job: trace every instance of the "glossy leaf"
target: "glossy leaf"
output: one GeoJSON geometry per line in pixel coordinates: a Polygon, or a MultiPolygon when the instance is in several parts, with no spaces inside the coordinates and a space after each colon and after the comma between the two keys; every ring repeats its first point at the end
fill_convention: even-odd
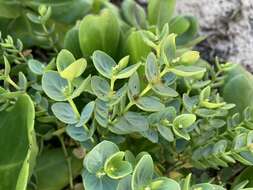
{"type": "Polygon", "coordinates": [[[29,69],[34,73],[38,75],[42,75],[44,71],[45,66],[40,62],[39,61],[34,59],[30,59],[28,62],[29,69]]]}
{"type": "Polygon", "coordinates": [[[161,109],[165,108],[164,104],[161,103],[159,99],[153,96],[149,96],[145,97],[142,97],[137,100],[136,105],[141,109],[145,111],[152,112],[160,111],[161,109]]]}
{"type": "Polygon", "coordinates": [[[76,126],[79,127],[80,127],[84,124],[86,124],[91,117],[93,113],[95,105],[95,103],[96,102],[92,101],[90,102],[84,106],[84,107],[81,113],[80,120],[76,126]]]}
{"type": "Polygon", "coordinates": [[[195,77],[202,78],[203,75],[206,71],[206,69],[202,67],[194,66],[187,66],[179,65],[181,66],[176,66],[170,69],[170,71],[174,73],[179,76],[184,77],[195,77]]]}
{"type": "Polygon", "coordinates": [[[123,152],[118,152],[116,153],[106,160],[104,168],[105,168],[105,171],[110,178],[114,179],[118,179],[123,178],[130,174],[132,171],[132,165],[128,162],[123,160],[125,155],[125,153],[123,152]]]}
{"type": "Polygon", "coordinates": [[[60,103],[54,103],[51,108],[54,114],[58,119],[64,123],[70,124],[74,124],[78,122],[78,119],[71,106],[67,103],[63,103],[59,102],[60,103]]]}
{"type": "Polygon", "coordinates": [[[89,130],[82,128],[84,127],[76,127],[73,125],[69,125],[68,127],[67,125],[66,131],[69,136],[73,139],[77,141],[83,142],[89,139],[90,139],[91,135],[90,131],[87,131],[89,130]]]}
{"type": "Polygon", "coordinates": [[[182,114],[178,116],[174,119],[173,124],[175,126],[179,128],[187,128],[191,126],[195,121],[196,120],[196,116],[193,114],[182,114]]]}

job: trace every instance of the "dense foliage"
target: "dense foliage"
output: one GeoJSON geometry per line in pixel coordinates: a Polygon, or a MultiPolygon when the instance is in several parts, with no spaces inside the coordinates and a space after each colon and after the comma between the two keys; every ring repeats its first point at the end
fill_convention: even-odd
{"type": "Polygon", "coordinates": [[[146,8],[131,0],[124,0],[119,8],[107,0],[78,0],[74,1],[62,0],[54,2],[43,0],[6,1],[0,0],[0,28],[2,32],[0,43],[1,58],[0,63],[0,151],[0,189],[33,190],[45,190],[78,189],[83,187],[87,190],[217,190],[230,189],[234,190],[253,189],[252,167],[253,163],[253,110],[252,106],[253,76],[241,67],[231,63],[220,63],[217,57],[215,64],[201,59],[199,52],[194,50],[194,46],[205,38],[197,36],[198,26],[196,19],[190,16],[174,15],[175,0],[150,0],[146,8]]]}

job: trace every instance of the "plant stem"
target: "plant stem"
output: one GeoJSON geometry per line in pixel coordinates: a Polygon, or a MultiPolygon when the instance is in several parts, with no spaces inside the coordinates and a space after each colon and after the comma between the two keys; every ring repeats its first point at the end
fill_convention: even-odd
{"type": "Polygon", "coordinates": [[[73,180],[72,168],[71,163],[71,159],[68,154],[68,151],[67,150],[62,136],[59,135],[58,137],[62,146],[62,148],[64,155],[66,159],[68,169],[69,175],[69,180],[70,188],[71,190],[74,189],[73,180]]]}
{"type": "Polygon", "coordinates": [[[46,26],[44,25],[46,24],[42,24],[42,27],[45,33],[47,34],[50,45],[57,54],[58,52],[58,51],[54,44],[54,42],[51,36],[50,37],[50,33],[48,31],[46,26]]]}
{"type": "Polygon", "coordinates": [[[13,86],[16,90],[20,90],[20,88],[9,76],[6,80],[7,82],[13,86]]]}

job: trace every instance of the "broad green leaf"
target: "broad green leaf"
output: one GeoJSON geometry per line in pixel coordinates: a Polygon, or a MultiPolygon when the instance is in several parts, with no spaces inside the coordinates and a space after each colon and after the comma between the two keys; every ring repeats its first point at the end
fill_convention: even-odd
{"type": "Polygon", "coordinates": [[[196,96],[194,97],[190,97],[186,94],[183,94],[183,104],[185,108],[188,112],[192,112],[195,107],[196,107],[198,102],[198,98],[196,96]]]}
{"type": "Polygon", "coordinates": [[[108,176],[113,179],[118,179],[123,178],[130,174],[132,171],[132,166],[128,161],[124,161],[125,152],[124,152],[121,151],[116,153],[106,160],[105,165],[104,164],[105,171],[108,176]]]}
{"type": "Polygon", "coordinates": [[[136,105],[141,109],[145,111],[152,112],[160,111],[161,109],[165,108],[164,104],[161,103],[159,99],[159,98],[152,96],[148,96],[146,97],[142,97],[138,98],[137,102],[136,100],[136,105]]]}
{"type": "Polygon", "coordinates": [[[64,123],[70,124],[74,124],[78,122],[78,119],[71,106],[67,103],[57,102],[58,103],[54,103],[51,108],[53,112],[57,119],[58,119],[64,123]]]}
{"type": "Polygon", "coordinates": [[[213,117],[217,115],[217,111],[215,110],[208,109],[202,108],[200,108],[196,110],[195,113],[197,115],[201,117],[208,118],[209,117],[213,117]]]}
{"type": "Polygon", "coordinates": [[[188,51],[184,53],[180,58],[180,63],[186,65],[191,65],[195,63],[199,60],[200,57],[199,52],[195,51],[188,51]]]}
{"type": "Polygon", "coordinates": [[[127,112],[122,116],[118,118],[117,119],[112,125],[110,128],[111,131],[117,134],[130,134],[130,133],[146,131],[148,128],[148,122],[146,118],[139,113],[135,112],[127,112]]]}
{"type": "Polygon", "coordinates": [[[132,73],[135,73],[137,69],[141,66],[141,63],[137,63],[135,64],[134,64],[122,70],[118,73],[116,74],[115,78],[117,79],[121,79],[128,78],[134,74],[132,73]]]}
{"type": "MultiPolygon", "coordinates": [[[[38,157],[35,169],[34,168],[34,173],[36,176],[36,185],[38,190],[57,190],[61,189],[65,187],[69,184],[69,170],[67,161],[63,151],[61,148],[57,148],[53,149],[44,149],[41,155],[38,157]]],[[[71,162],[72,177],[74,178],[80,175],[83,166],[82,165],[82,160],[79,160],[75,157],[70,149],[67,149],[68,154],[71,162]]]]}
{"type": "Polygon", "coordinates": [[[206,71],[206,69],[202,67],[196,66],[187,66],[179,65],[181,66],[176,66],[172,68],[170,68],[170,71],[181,77],[193,77],[202,78],[202,77],[206,71]]]}
{"type": "Polygon", "coordinates": [[[57,69],[59,73],[63,72],[64,70],[74,62],[76,61],[76,60],[72,53],[69,51],[65,49],[61,50],[57,56],[56,63],[57,69]]]}
{"type": "Polygon", "coordinates": [[[176,127],[172,127],[173,131],[176,135],[177,136],[186,140],[190,140],[190,135],[186,132],[184,128],[182,129],[180,129],[176,127]]]}
{"type": "Polygon", "coordinates": [[[8,2],[4,1],[0,1],[0,17],[11,19],[14,19],[20,16],[21,14],[21,9],[22,9],[20,4],[16,3],[15,4],[11,3],[13,4],[8,4],[8,2]]]}
{"type": "Polygon", "coordinates": [[[18,86],[19,86],[21,90],[26,91],[26,90],[28,86],[28,82],[26,77],[23,72],[19,72],[18,75],[18,86]]]}
{"type": "Polygon", "coordinates": [[[80,96],[81,93],[88,89],[89,84],[90,86],[91,80],[91,75],[90,75],[85,79],[83,80],[73,92],[71,96],[71,98],[75,98],[79,96],[80,96]]]}
{"type": "Polygon", "coordinates": [[[160,82],[152,85],[152,90],[156,92],[158,94],[162,96],[169,97],[177,97],[179,95],[177,91],[172,88],[171,88],[160,82]]]}
{"type": "Polygon", "coordinates": [[[88,190],[116,190],[118,183],[118,181],[110,178],[105,174],[97,175],[91,173],[87,170],[83,170],[85,171],[82,173],[83,182],[84,184],[84,188],[88,190]]]}
{"type": "Polygon", "coordinates": [[[157,25],[161,30],[164,25],[165,24],[169,22],[174,12],[175,5],[176,1],[174,0],[150,0],[148,4],[148,19],[151,25],[157,25]]]}
{"type": "Polygon", "coordinates": [[[35,138],[34,125],[34,121],[35,113],[33,103],[28,95],[20,95],[16,96],[17,100],[13,106],[5,110],[0,112],[0,116],[1,120],[0,125],[0,147],[1,151],[0,156],[0,178],[2,179],[0,185],[0,189],[14,189],[25,190],[28,182],[28,179],[31,174],[33,167],[35,163],[35,158],[37,154],[37,147],[35,138]]]}
{"type": "Polygon", "coordinates": [[[201,91],[199,97],[200,102],[207,100],[208,100],[211,94],[211,88],[212,87],[208,86],[206,87],[202,90],[201,91]]]}
{"type": "Polygon", "coordinates": [[[253,92],[253,82],[252,84],[253,79],[252,75],[248,72],[241,66],[238,65],[230,71],[228,73],[224,86],[222,87],[224,100],[227,102],[236,104],[235,110],[234,111],[241,113],[242,113],[245,108],[249,106],[250,108],[253,104],[252,98],[253,92]]]}
{"type": "Polygon", "coordinates": [[[157,82],[158,80],[159,82],[160,77],[160,73],[159,66],[157,64],[156,55],[155,57],[154,53],[150,53],[147,58],[145,66],[145,74],[148,81],[152,84],[157,82]]]}
{"type": "Polygon", "coordinates": [[[79,35],[80,45],[82,52],[85,57],[89,57],[96,50],[101,50],[115,58],[118,50],[119,39],[120,35],[120,28],[118,19],[115,16],[113,12],[112,12],[108,9],[103,9],[100,13],[99,15],[93,15],[91,14],[84,17],[80,24],[79,35]],[[109,35],[104,35],[107,34],[109,35]]]}
{"type": "Polygon", "coordinates": [[[28,62],[28,66],[29,68],[34,74],[41,75],[45,72],[44,71],[45,66],[39,61],[34,59],[30,59],[28,62]]]}
{"type": "Polygon", "coordinates": [[[110,93],[110,85],[108,83],[105,79],[98,76],[93,76],[91,80],[91,87],[95,95],[100,99],[106,101],[108,101],[110,93]]]}
{"type": "Polygon", "coordinates": [[[108,55],[104,52],[98,50],[94,52],[92,56],[93,63],[98,72],[105,77],[109,79],[113,78],[112,77],[112,73],[113,69],[116,65],[116,62],[108,55]]]}
{"type": "Polygon", "coordinates": [[[140,92],[140,81],[138,73],[137,72],[135,73],[130,77],[128,85],[128,96],[133,102],[137,97],[138,99],[138,96],[140,92]]]}
{"type": "Polygon", "coordinates": [[[119,151],[119,150],[116,144],[113,143],[108,141],[102,141],[102,142],[95,146],[86,156],[84,160],[84,165],[87,170],[91,173],[93,174],[97,174],[100,170],[104,168],[104,166],[106,159],[107,159],[115,153],[119,151]]]}
{"type": "Polygon", "coordinates": [[[80,120],[76,126],[79,127],[80,127],[84,124],[86,124],[91,117],[93,113],[95,105],[95,103],[96,102],[92,101],[90,102],[84,106],[84,107],[81,113],[80,120]]]}
{"type": "Polygon", "coordinates": [[[134,64],[139,62],[146,58],[149,53],[150,53],[151,49],[144,41],[142,35],[142,31],[138,31],[132,30],[126,40],[125,48],[126,54],[130,56],[130,62],[134,64]]]}
{"type": "Polygon", "coordinates": [[[127,66],[129,62],[129,58],[130,56],[129,55],[124,57],[118,62],[119,63],[115,66],[116,70],[120,71],[127,67],[127,66]]]}
{"type": "Polygon", "coordinates": [[[157,128],[161,136],[165,139],[170,142],[173,142],[174,140],[174,136],[172,132],[171,128],[170,128],[166,126],[160,125],[159,124],[157,128]]]}
{"type": "Polygon", "coordinates": [[[130,175],[126,177],[121,180],[120,180],[118,185],[117,190],[132,190],[131,187],[131,180],[132,176],[130,175]]]}
{"type": "Polygon", "coordinates": [[[85,70],[87,65],[87,63],[85,59],[83,58],[81,58],[77,60],[72,63],[61,72],[60,73],[61,77],[71,81],[75,78],[79,77],[85,70]]]}
{"type": "Polygon", "coordinates": [[[133,172],[131,185],[132,189],[133,190],[138,190],[147,188],[151,183],[152,182],[154,166],[153,163],[153,161],[150,155],[146,154],[139,160],[139,161],[136,166],[133,172]]]}
{"type": "Polygon", "coordinates": [[[175,17],[170,21],[169,25],[170,33],[174,33],[178,35],[181,35],[189,29],[190,25],[190,23],[187,18],[184,17],[186,16],[183,16],[179,15],[175,17]]]}
{"type": "Polygon", "coordinates": [[[147,130],[139,133],[144,137],[148,139],[148,140],[154,143],[157,143],[159,138],[158,135],[158,134],[157,130],[153,129],[154,128],[150,128],[147,130]]]}
{"type": "Polygon", "coordinates": [[[66,34],[64,38],[64,48],[68,50],[73,54],[75,58],[80,58],[82,57],[82,53],[80,48],[79,39],[79,31],[77,26],[75,26],[69,30],[66,34]]]}
{"type": "Polygon", "coordinates": [[[89,139],[90,139],[90,138],[92,134],[88,130],[83,128],[84,127],[76,127],[73,125],[69,125],[68,127],[67,125],[66,131],[69,136],[73,139],[77,141],[83,142],[89,139]]]}
{"type": "Polygon", "coordinates": [[[43,74],[42,81],[42,87],[47,96],[56,101],[62,101],[66,100],[66,90],[68,90],[68,84],[67,80],[63,79],[57,72],[53,71],[48,71],[43,74]]]}
{"type": "Polygon", "coordinates": [[[95,102],[95,108],[94,113],[96,121],[103,127],[107,127],[109,119],[109,107],[108,103],[103,101],[99,99],[98,98],[95,102]]]}
{"type": "Polygon", "coordinates": [[[191,126],[196,120],[196,116],[193,114],[182,114],[178,116],[174,119],[173,124],[175,127],[182,128],[187,128],[191,126]]]}
{"type": "Polygon", "coordinates": [[[151,189],[154,190],[168,190],[170,189],[173,190],[171,189],[176,190],[181,190],[181,188],[179,184],[179,182],[178,184],[175,180],[163,177],[164,178],[159,178],[155,180],[151,183],[151,189]]]}
{"type": "Polygon", "coordinates": [[[145,28],[146,28],[147,24],[146,18],[146,14],[144,9],[134,1],[132,0],[124,0],[122,4],[122,10],[124,19],[132,26],[138,29],[145,28]]]}
{"type": "Polygon", "coordinates": [[[169,64],[170,63],[171,63],[174,58],[175,60],[176,56],[176,35],[172,33],[173,34],[168,35],[161,43],[161,53],[162,57],[166,57],[166,58],[169,64]]]}

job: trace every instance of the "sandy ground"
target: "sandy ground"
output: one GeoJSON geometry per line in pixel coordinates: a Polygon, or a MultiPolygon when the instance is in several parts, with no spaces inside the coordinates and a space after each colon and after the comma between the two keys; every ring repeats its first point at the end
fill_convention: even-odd
{"type": "Polygon", "coordinates": [[[208,39],[199,46],[200,50],[204,53],[207,58],[218,56],[222,58],[233,62],[242,64],[253,69],[253,0],[177,0],[177,12],[183,14],[193,15],[197,17],[199,21],[200,29],[200,34],[208,35],[208,39]]]}

